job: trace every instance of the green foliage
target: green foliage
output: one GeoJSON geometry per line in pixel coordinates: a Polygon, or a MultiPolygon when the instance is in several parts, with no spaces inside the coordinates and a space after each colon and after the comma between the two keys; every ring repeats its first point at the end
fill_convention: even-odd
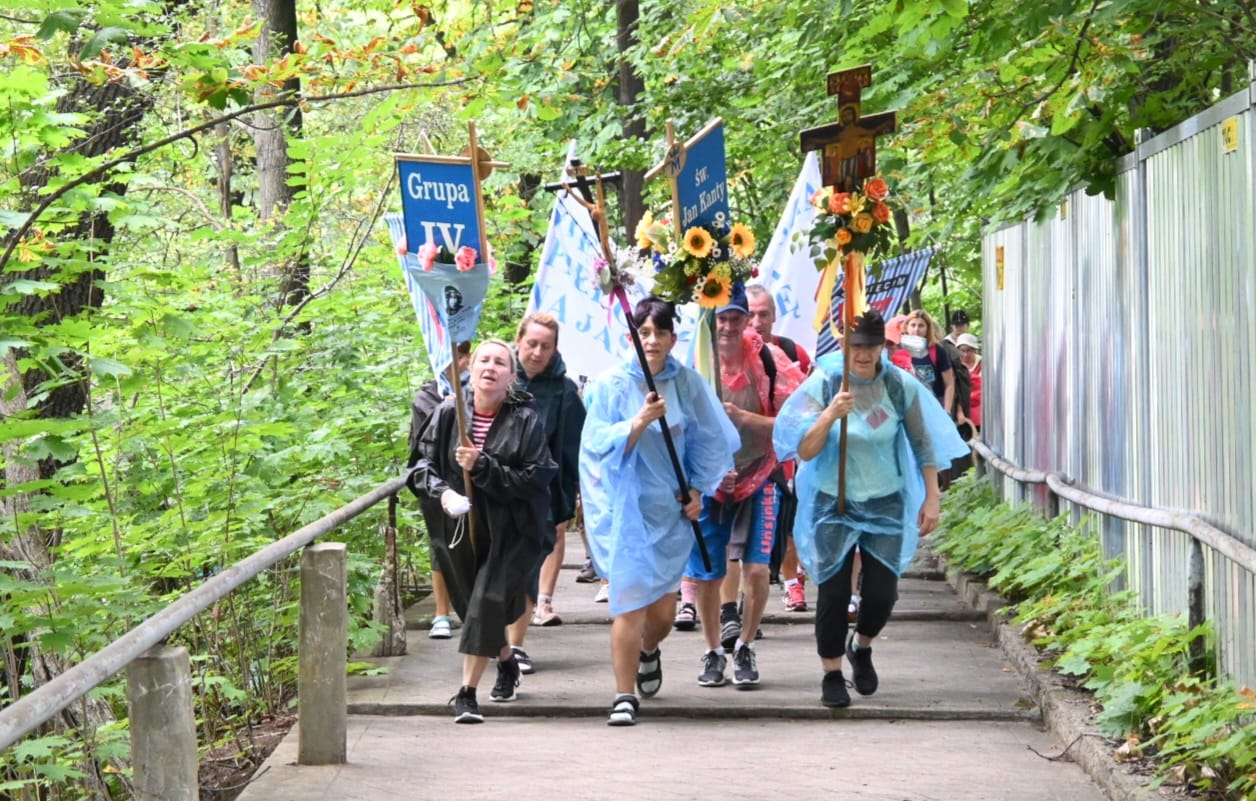
{"type": "Polygon", "coordinates": [[[1089,522],[1074,528],[1062,518],[1046,520],[1032,508],[997,504],[989,484],[970,475],[953,484],[946,496],[940,530],[933,547],[961,569],[988,577],[990,586],[1014,602],[1011,609],[1024,634],[1049,655],[1056,670],[1081,682],[1102,706],[1096,721],[1106,734],[1124,739],[1137,755],[1154,757],[1159,781],[1173,776],[1221,798],[1248,798],[1256,794],[1256,745],[1251,738],[1251,719],[1256,706],[1256,691],[1190,673],[1190,652],[1193,642],[1211,643],[1212,633],[1208,625],[1189,631],[1180,616],[1144,616],[1133,593],[1110,591],[1122,568],[1103,559],[1098,538],[1089,522]]]}
{"type": "MultiPolygon", "coordinates": [[[[25,409],[0,418],[1,501],[14,507],[0,522],[0,545],[28,535],[53,544],[47,566],[12,559],[0,567],[0,654],[82,657],[198,583],[393,475],[405,457],[406,404],[428,374],[423,344],[378,213],[398,207],[392,153],[421,150],[424,133],[438,153],[458,153],[474,118],[484,147],[509,165],[486,181],[488,231],[501,263],[519,266],[522,280],[494,279],[479,334],[510,339],[528,299],[530,266],[548,225],[549,197],[530,188],[555,174],[571,137],[585,162],[608,168],[649,168],[660,160],[666,121],[685,139],[716,115],[725,120],[733,214],[767,242],[800,163],[797,131],[835,118],[823,81],[830,70],[872,62],[875,82],[864,95],[865,111],[898,110],[901,130],[881,147],[879,165],[911,212],[911,246],[940,245],[952,304],[978,317],[981,225],[1047,209],[1073,185],[1109,192],[1116,160],[1140,128],[1163,129],[1243,85],[1255,37],[1236,3],[1112,2],[789,2],[736,7],[704,0],[646,4],[623,58],[643,84],[634,106],[622,106],[613,4],[560,0],[523,4],[331,4],[301,15],[297,53],[257,60],[253,6],[232,0],[205,8],[105,0],[80,9],[61,2],[24,3],[0,18],[0,221],[0,349],[34,378],[24,389],[25,409]],[[302,83],[302,137],[290,140],[292,203],[272,220],[258,219],[256,121],[241,106],[292,79],[302,83]],[[143,147],[128,154],[82,146],[103,111],[57,105],[90,89],[138,91],[153,110],[129,121],[143,147]],[[33,304],[88,285],[105,299],[78,314],[29,313],[33,304]],[[274,300],[292,264],[308,265],[311,298],[299,309],[274,300]],[[67,417],[44,414],[59,389],[82,386],[86,405],[67,417]],[[105,214],[113,237],[82,234],[83,214],[105,214]],[[643,122],[645,140],[623,133],[643,122]]],[[[295,566],[290,560],[266,572],[175,635],[194,654],[204,744],[228,740],[252,717],[285,708],[295,686],[295,566]]],[[[1022,525],[1021,513],[973,500],[964,516],[991,535],[981,542],[942,538],[949,553],[1028,605],[1034,592],[1050,588],[1031,615],[1056,631],[1055,655],[1089,681],[1104,681],[1102,642],[1064,641],[1075,622],[1116,622],[1120,606],[1063,601],[1080,588],[1103,590],[1112,575],[1083,535],[1022,525]],[[1057,577],[1051,560],[1070,557],[1057,577]],[[1032,548],[1016,550],[1023,528],[1032,548]]],[[[92,792],[57,766],[107,765],[126,738],[110,729],[79,750],[55,740],[0,768],[0,793],[56,781],[62,798],[92,792]]],[[[380,508],[340,528],[350,549],[353,647],[373,638],[368,609],[382,551],[380,508]]],[[[1192,719],[1219,706],[1171,683],[1112,703],[1112,726],[1125,725],[1152,702],[1192,719]]],[[[1200,750],[1159,725],[1155,747],[1217,766],[1232,735],[1221,731],[1200,750]]],[[[402,562],[427,570],[417,511],[408,498],[400,505],[402,562]]],[[[1147,646],[1145,662],[1157,671],[1181,656],[1177,648],[1147,646]]],[[[100,692],[118,715],[125,715],[116,679],[100,692]]],[[[661,180],[646,189],[654,204],[667,192],[661,180]]],[[[927,305],[938,305],[936,281],[924,290],[927,305]]],[[[1160,641],[1160,629],[1138,635],[1145,644],[1160,641]]],[[[20,396],[6,381],[5,409],[20,396]]]]}

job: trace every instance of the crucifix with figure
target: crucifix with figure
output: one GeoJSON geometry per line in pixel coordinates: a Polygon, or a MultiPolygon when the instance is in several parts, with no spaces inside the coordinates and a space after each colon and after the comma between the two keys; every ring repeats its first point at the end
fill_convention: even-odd
{"type": "Polygon", "coordinates": [[[896,112],[887,112],[861,117],[861,90],[871,85],[871,65],[863,66],[831,73],[827,77],[828,96],[838,95],[838,122],[803,130],[800,134],[801,149],[804,153],[814,150],[821,150],[821,174],[823,184],[848,192],[857,190],[864,180],[876,175],[876,137],[896,131],[896,112]]]}

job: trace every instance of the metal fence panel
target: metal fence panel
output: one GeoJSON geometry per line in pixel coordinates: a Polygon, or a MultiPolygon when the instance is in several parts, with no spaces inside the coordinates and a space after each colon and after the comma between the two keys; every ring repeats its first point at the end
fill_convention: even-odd
{"type": "MultiPolygon", "coordinates": [[[[985,440],[1008,458],[1028,469],[1065,472],[1081,486],[1150,506],[1199,513],[1244,543],[1256,545],[1256,417],[1252,402],[1256,364],[1256,185],[1251,90],[1139,145],[1138,152],[1123,160],[1115,201],[1071,193],[1051,219],[1006,227],[985,234],[985,440]],[[1002,288],[993,252],[1003,248],[1002,288]]],[[[1130,580],[1149,612],[1177,614],[1187,609],[1188,534],[1105,518],[1099,526],[1106,554],[1126,556],[1130,580]]],[[[1256,576],[1224,557],[1213,553],[1206,558],[1207,612],[1218,628],[1218,665],[1226,673],[1256,685],[1256,576]]],[[[1045,504],[1047,491],[1042,485],[1025,496],[1045,504]]],[[[1022,497],[1021,491],[1005,488],[1006,499],[1022,497]]]]}

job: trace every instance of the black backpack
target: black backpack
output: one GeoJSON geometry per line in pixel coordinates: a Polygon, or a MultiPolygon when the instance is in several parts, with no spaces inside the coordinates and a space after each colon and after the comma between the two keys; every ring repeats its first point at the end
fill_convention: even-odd
{"type": "Polygon", "coordinates": [[[963,364],[961,355],[956,345],[947,340],[943,340],[942,344],[950,357],[954,381],[954,397],[953,408],[945,410],[954,418],[956,409],[962,409],[966,417],[970,414],[971,398],[971,377],[967,367],[963,364]]]}

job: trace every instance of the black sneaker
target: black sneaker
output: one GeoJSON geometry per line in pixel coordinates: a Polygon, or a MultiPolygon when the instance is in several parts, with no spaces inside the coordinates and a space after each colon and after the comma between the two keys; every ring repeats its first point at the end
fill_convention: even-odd
{"type": "Polygon", "coordinates": [[[733,683],[740,688],[750,688],[758,685],[760,680],[755,652],[747,645],[743,644],[734,654],[733,660],[734,664],[734,670],[733,683]]]}
{"type": "Polygon", "coordinates": [[[702,658],[703,669],[697,682],[702,686],[707,687],[715,687],[722,686],[725,682],[726,657],[712,650],[706,652],[702,658]]]}
{"type": "Polygon", "coordinates": [[[847,688],[847,684],[841,670],[825,672],[822,682],[822,691],[821,702],[824,706],[834,708],[848,707],[852,701],[847,688]]]}
{"type": "Polygon", "coordinates": [[[630,694],[619,694],[613,703],[606,723],[611,726],[630,726],[635,725],[639,704],[638,699],[630,694]]]}
{"type": "Polygon", "coordinates": [[[484,719],[480,711],[476,697],[476,688],[464,686],[460,688],[457,694],[451,699],[454,709],[454,723],[467,724],[482,723],[484,719]]]}
{"type": "Polygon", "coordinates": [[[528,654],[522,647],[516,646],[511,646],[513,656],[518,665],[521,675],[530,675],[536,671],[533,662],[528,654]]]}
{"type": "Polygon", "coordinates": [[[878,687],[878,677],[872,662],[872,648],[855,647],[855,635],[853,631],[847,645],[847,657],[851,665],[853,685],[858,693],[866,696],[874,694],[878,687]]]}
{"type": "Polygon", "coordinates": [[[491,700],[495,702],[508,702],[516,700],[517,696],[516,689],[520,683],[520,669],[518,663],[513,655],[509,659],[499,660],[497,668],[497,679],[490,695],[491,700]]]}
{"type": "Polygon", "coordinates": [[[652,654],[648,654],[644,651],[640,651],[640,658],[636,680],[637,689],[643,698],[651,698],[660,691],[663,676],[661,668],[661,649],[656,648],[652,654]]]}

